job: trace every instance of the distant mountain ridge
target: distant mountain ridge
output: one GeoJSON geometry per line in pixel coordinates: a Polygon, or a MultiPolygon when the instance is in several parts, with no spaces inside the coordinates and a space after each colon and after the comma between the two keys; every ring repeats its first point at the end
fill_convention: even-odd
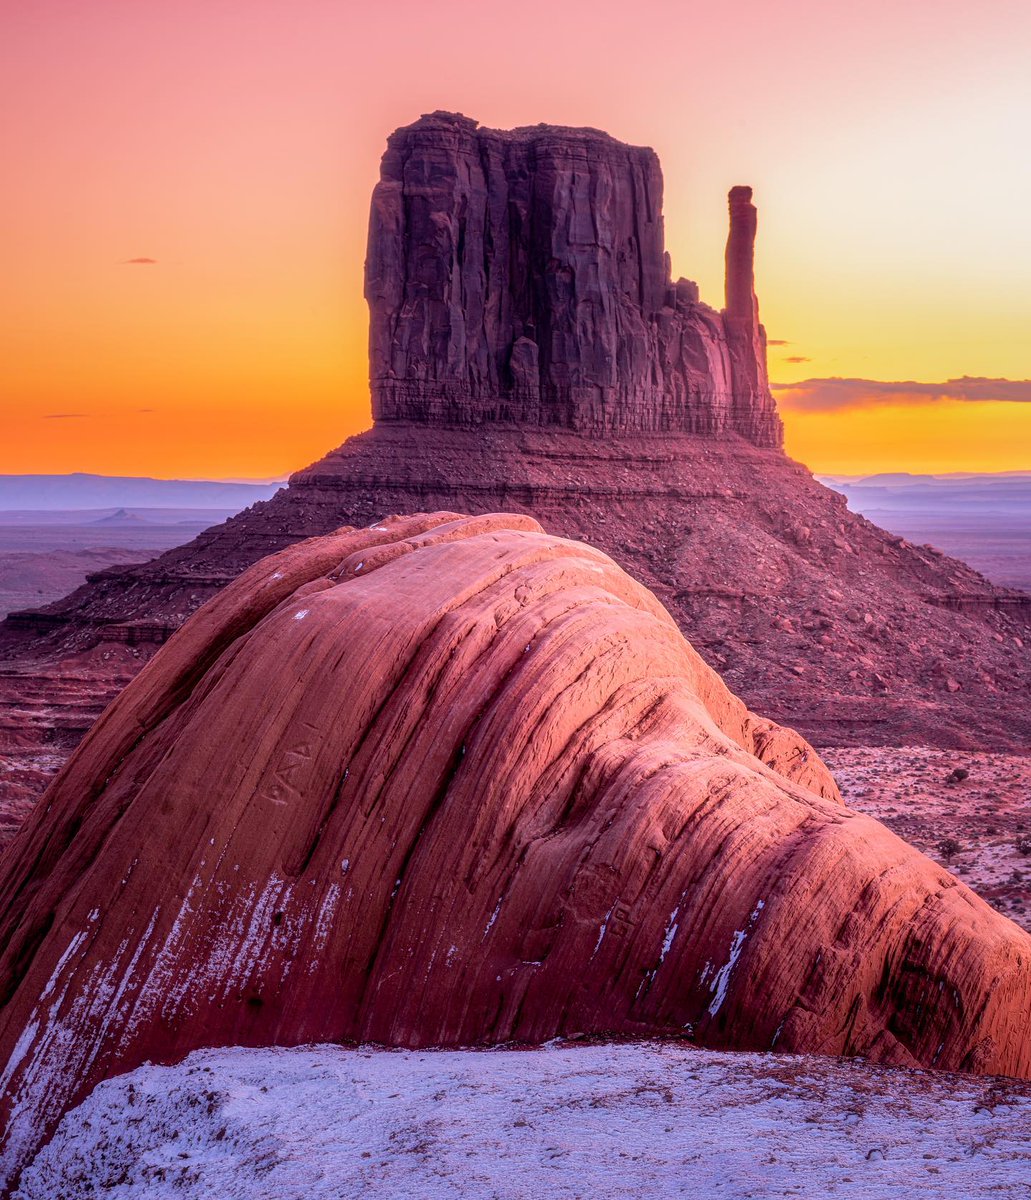
{"type": "Polygon", "coordinates": [[[905,485],[924,482],[945,483],[980,481],[1031,481],[1031,470],[1012,470],[996,472],[941,472],[919,473],[901,471],[866,474],[817,474],[816,478],[826,484],[896,484],[905,485]]]}
{"type": "Polygon", "coordinates": [[[120,508],[108,516],[103,517],[96,519],[91,523],[95,525],[130,524],[147,524],[146,518],[134,513],[129,512],[124,508],[120,508]]]}
{"type": "Polygon", "coordinates": [[[85,473],[52,475],[37,474],[15,475],[0,475],[0,511],[12,510],[125,509],[140,507],[214,508],[237,510],[274,495],[280,485],[276,483],[251,483],[209,480],[188,480],[109,476],[85,473]]]}
{"type": "Polygon", "coordinates": [[[1031,523],[1031,472],[925,475],[901,473],[880,474],[862,477],[818,476],[819,480],[847,497],[852,510],[867,515],[889,512],[933,515],[937,517],[981,515],[991,512],[1001,516],[1023,518],[1031,523]]]}
{"type": "Polygon", "coordinates": [[[999,584],[1031,592],[1031,472],[933,474],[927,475],[896,473],[857,477],[822,476],[820,481],[846,497],[850,510],[917,544],[930,544],[971,564],[999,584]]]}

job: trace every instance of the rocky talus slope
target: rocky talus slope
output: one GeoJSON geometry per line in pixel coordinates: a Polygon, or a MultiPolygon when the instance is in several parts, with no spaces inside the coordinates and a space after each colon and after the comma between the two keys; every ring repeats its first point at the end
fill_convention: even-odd
{"type": "Polygon", "coordinates": [[[690,280],[674,280],[663,244],[660,171],[655,155],[593,131],[542,127],[507,132],[481,129],[464,117],[438,112],[392,134],[372,201],[366,281],[370,310],[370,382],[375,425],[295,476],[278,495],[147,564],[100,572],[83,588],[43,610],[13,615],[0,628],[0,804],[28,803],[125,679],[200,605],[261,556],[345,524],[366,525],[392,513],[519,511],[535,516],[549,532],[596,544],[659,596],[697,650],[751,706],[792,721],[816,744],[922,744],[1021,751],[1031,745],[1031,597],[994,586],[966,565],[889,535],[855,514],[780,450],[780,425],[766,381],[765,341],[752,278],[756,215],[747,187],[731,190],[725,305],[720,311],[703,304],[690,280]]]}
{"type": "Polygon", "coordinates": [[[801,736],[751,713],[692,649],[660,603],[596,548],[546,535],[530,517],[436,515],[395,520],[299,543],[251,567],[173,636],[98,722],[0,860],[0,1117],[7,1125],[8,1178],[100,1078],[211,1045],[285,1045],[354,1039],[406,1046],[542,1041],[569,1034],[676,1035],[706,1046],[863,1055],[884,1063],[1030,1075],[1031,938],[874,820],[845,808],[829,771],[801,736]]]}

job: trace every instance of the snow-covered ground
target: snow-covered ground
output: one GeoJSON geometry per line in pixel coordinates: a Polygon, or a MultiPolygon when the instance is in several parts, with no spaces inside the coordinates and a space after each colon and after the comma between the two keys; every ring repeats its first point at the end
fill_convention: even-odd
{"type": "Polygon", "coordinates": [[[822,749],[821,756],[831,768],[848,805],[885,823],[892,831],[955,874],[994,907],[1031,933],[1031,842],[1025,842],[1031,830],[1031,756],[984,751],[950,751],[924,747],[855,747],[822,749]],[[969,773],[959,784],[945,782],[957,767],[969,773]],[[945,840],[953,842],[948,855],[942,853],[945,840]]]}
{"type": "Polygon", "coordinates": [[[1000,1080],[884,1069],[827,1059],[701,1052],[675,1045],[562,1045],[530,1050],[412,1052],[320,1046],[288,1050],[235,1049],[197,1052],[175,1068],[146,1066],[102,1085],[71,1114],[22,1179],[22,1200],[58,1200],[100,1195],[116,1200],[172,1197],[217,1200],[338,1200],[342,1197],[658,1198],[671,1197],[948,1197],[957,1200],[1031,1196],[1031,1087],[1000,1080]]]}

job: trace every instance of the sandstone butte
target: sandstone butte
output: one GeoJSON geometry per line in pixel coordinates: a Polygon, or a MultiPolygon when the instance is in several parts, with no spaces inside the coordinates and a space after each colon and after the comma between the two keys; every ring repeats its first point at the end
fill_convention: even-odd
{"type": "Polygon", "coordinates": [[[0,861],[0,1056],[8,1177],[95,1082],[148,1061],[173,1062],[197,1047],[363,1040],[407,1047],[543,1041],[559,1035],[676,1036],[704,1046],[863,1055],[879,1062],[1031,1076],[1031,937],[879,823],[843,806],[830,773],[802,737],[752,714],[693,650],[658,601],[596,548],[547,535],[525,515],[462,517],[438,512],[301,542],[255,564],[189,621],[123,692],[82,743],[0,861]]]}
{"type": "Polygon", "coordinates": [[[392,134],[372,200],[366,273],[373,427],[294,476],[279,494],[147,564],[103,570],[72,595],[42,610],[12,615],[0,628],[0,840],[5,836],[113,695],[183,620],[247,566],[290,543],[347,525],[368,526],[390,513],[519,511],[532,515],[551,533],[591,542],[657,594],[693,645],[750,706],[796,725],[817,745],[911,745],[1022,750],[1031,744],[1031,597],[994,586],[966,565],[890,535],[861,518],[782,451],[779,418],[767,383],[766,350],[752,275],[757,216],[748,187],[731,190],[725,304],[720,312],[702,302],[692,281],[673,278],[663,238],[661,173],[654,151],[625,145],[599,131],[541,126],[507,132],[485,129],[459,114],[433,113],[392,134]]]}

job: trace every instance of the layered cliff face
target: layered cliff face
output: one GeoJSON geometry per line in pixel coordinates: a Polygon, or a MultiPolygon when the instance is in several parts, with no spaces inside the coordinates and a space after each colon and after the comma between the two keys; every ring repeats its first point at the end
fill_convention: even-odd
{"type": "Polygon", "coordinates": [[[0,1117],[8,1123],[5,1169],[13,1173],[64,1113],[99,1080],[149,1060],[171,1061],[202,1045],[290,1045],[355,1039],[410,1046],[532,1041],[573,1034],[676,1035],[709,1046],[866,1055],[876,1061],[1020,1075],[1031,1073],[1025,1018],[1031,1001],[1031,938],[878,823],[846,809],[828,772],[802,737],[751,714],[694,652],[658,601],[597,549],[548,536],[528,517],[433,514],[307,540],[255,565],[186,624],[98,722],[0,863],[0,1117]]]}
{"type": "Polygon", "coordinates": [[[766,380],[765,343],[751,282],[756,218],[747,187],[731,193],[726,312],[722,314],[700,302],[694,283],[672,279],[662,231],[662,173],[653,150],[624,145],[598,130],[539,127],[506,131],[484,129],[459,114],[435,113],[392,134],[372,202],[366,277],[370,316],[370,375],[374,418],[466,426],[490,422],[567,427],[589,434],[676,431],[710,435],[738,434],[761,446],[780,446],[782,430],[766,380]]]}

